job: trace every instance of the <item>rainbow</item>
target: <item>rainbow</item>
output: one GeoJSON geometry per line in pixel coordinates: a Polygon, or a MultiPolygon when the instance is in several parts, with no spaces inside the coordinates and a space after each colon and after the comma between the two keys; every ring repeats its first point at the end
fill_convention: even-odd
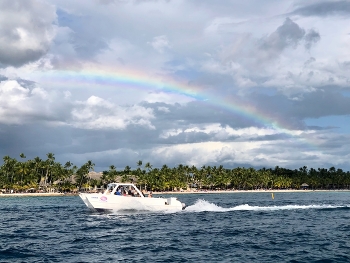
{"type": "Polygon", "coordinates": [[[57,70],[47,71],[43,74],[41,73],[37,76],[38,82],[50,86],[57,86],[66,88],[70,86],[75,88],[79,87],[83,88],[89,86],[97,87],[102,86],[108,86],[114,88],[118,87],[139,90],[148,90],[178,94],[186,96],[198,101],[202,101],[214,107],[219,108],[238,115],[244,118],[254,121],[267,128],[272,128],[277,131],[288,135],[295,138],[297,137],[305,143],[310,145],[314,148],[318,142],[310,142],[311,139],[305,139],[299,131],[298,135],[295,130],[290,129],[288,123],[284,122],[275,117],[271,117],[268,113],[265,113],[251,105],[236,98],[213,94],[207,91],[202,87],[191,85],[181,80],[175,80],[163,75],[153,75],[138,71],[131,71],[102,67],[93,65],[80,70],[57,70]]]}

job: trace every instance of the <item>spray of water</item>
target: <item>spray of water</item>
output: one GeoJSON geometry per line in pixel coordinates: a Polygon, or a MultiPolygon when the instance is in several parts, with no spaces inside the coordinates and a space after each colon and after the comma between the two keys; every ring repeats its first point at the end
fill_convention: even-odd
{"type": "Polygon", "coordinates": [[[292,205],[270,206],[251,206],[247,204],[240,205],[232,207],[226,208],[221,207],[217,205],[201,199],[198,199],[193,205],[186,207],[185,212],[200,212],[207,211],[216,212],[239,211],[267,211],[286,210],[309,209],[332,209],[350,207],[348,206],[326,205],[292,205]]]}
{"type": "Polygon", "coordinates": [[[350,205],[338,205],[320,204],[300,205],[294,204],[296,205],[264,206],[252,206],[248,204],[244,204],[226,208],[207,201],[202,199],[198,199],[193,205],[187,206],[185,210],[181,211],[154,211],[151,208],[142,206],[138,209],[128,210],[114,211],[110,211],[107,215],[103,213],[105,215],[97,214],[92,215],[95,216],[100,216],[117,215],[119,216],[124,215],[128,216],[138,214],[150,214],[157,213],[166,214],[188,212],[218,212],[241,211],[266,211],[289,210],[296,210],[319,209],[329,209],[346,208],[350,208],[350,205]]]}

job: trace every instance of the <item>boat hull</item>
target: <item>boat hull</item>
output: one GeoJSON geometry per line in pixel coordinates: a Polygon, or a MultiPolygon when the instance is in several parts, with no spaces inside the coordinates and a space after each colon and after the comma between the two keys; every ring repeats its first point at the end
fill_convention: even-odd
{"type": "Polygon", "coordinates": [[[115,211],[122,210],[137,210],[160,211],[180,211],[184,209],[184,205],[174,197],[166,198],[150,198],[136,197],[122,196],[107,194],[92,194],[83,193],[78,194],[88,208],[93,209],[99,211],[111,210],[115,211]]]}

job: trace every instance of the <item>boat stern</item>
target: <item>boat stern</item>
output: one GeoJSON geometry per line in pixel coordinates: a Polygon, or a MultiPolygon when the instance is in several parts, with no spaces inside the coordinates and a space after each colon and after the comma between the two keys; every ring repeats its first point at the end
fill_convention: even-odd
{"type": "Polygon", "coordinates": [[[180,202],[176,197],[169,197],[171,198],[167,198],[167,200],[166,205],[167,205],[171,207],[176,209],[181,210],[185,209],[185,204],[180,202]]]}

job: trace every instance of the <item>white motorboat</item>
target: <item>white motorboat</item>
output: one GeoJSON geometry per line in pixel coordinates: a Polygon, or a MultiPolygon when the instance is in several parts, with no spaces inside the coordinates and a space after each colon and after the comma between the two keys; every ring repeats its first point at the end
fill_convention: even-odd
{"type": "Polygon", "coordinates": [[[86,205],[88,207],[95,210],[139,210],[162,211],[177,211],[185,209],[185,204],[180,202],[177,198],[173,197],[165,198],[159,197],[155,198],[150,196],[146,197],[143,194],[134,184],[128,183],[109,183],[107,189],[102,193],[80,193],[79,195],[86,205]]]}

